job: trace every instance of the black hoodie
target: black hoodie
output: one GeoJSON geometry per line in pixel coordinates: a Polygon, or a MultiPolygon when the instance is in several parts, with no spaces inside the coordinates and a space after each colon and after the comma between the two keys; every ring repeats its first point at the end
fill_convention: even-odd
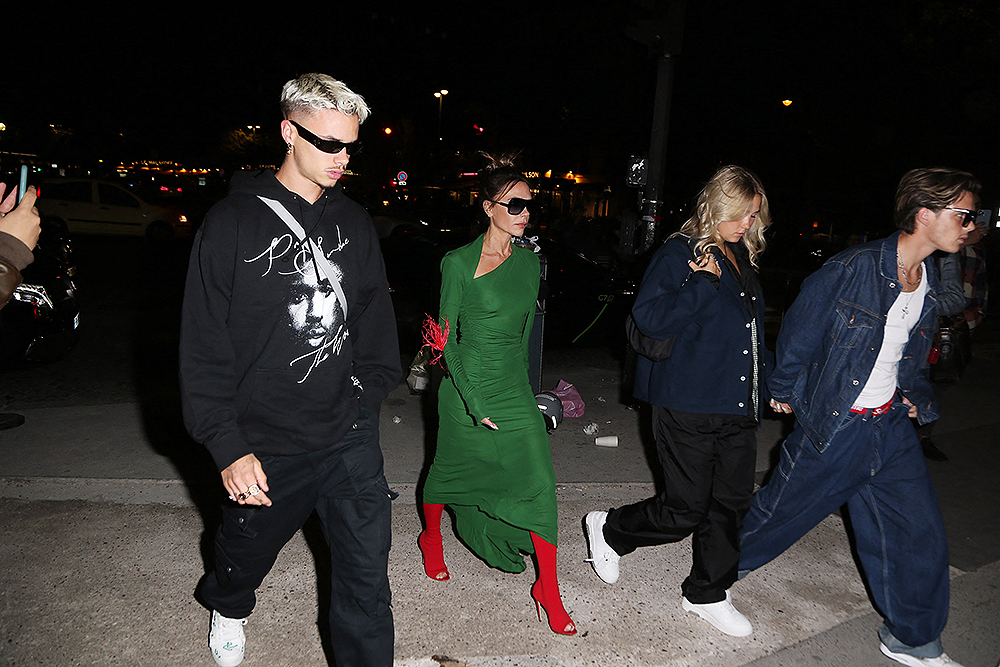
{"type": "Polygon", "coordinates": [[[284,187],[270,170],[236,173],[227,196],[210,210],[196,236],[189,267],[183,307],[180,346],[180,374],[185,425],[194,439],[208,447],[220,471],[244,455],[291,455],[323,449],[337,443],[357,419],[360,408],[375,411],[401,375],[394,317],[377,235],[367,212],[344,195],[339,184],[326,190],[313,205],[284,187]],[[342,291],[328,281],[308,249],[257,195],[281,202],[330,260],[342,291]]]}

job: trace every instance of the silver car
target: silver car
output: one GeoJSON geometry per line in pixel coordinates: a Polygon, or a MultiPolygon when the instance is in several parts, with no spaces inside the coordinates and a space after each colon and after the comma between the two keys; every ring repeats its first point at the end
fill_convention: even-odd
{"type": "Polygon", "coordinates": [[[190,236],[192,227],[184,214],[174,209],[147,203],[130,190],[117,183],[88,178],[61,178],[43,180],[37,205],[44,221],[72,234],[101,234],[143,236],[152,241],[165,241],[190,236]]]}

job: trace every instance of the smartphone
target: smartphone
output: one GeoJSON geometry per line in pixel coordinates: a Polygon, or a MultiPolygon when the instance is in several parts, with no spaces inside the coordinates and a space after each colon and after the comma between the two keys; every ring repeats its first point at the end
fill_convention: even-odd
{"type": "Polygon", "coordinates": [[[996,227],[1000,227],[1000,216],[990,208],[979,208],[977,212],[975,223],[977,227],[985,227],[992,229],[996,227]]]}
{"type": "Polygon", "coordinates": [[[20,170],[20,176],[17,200],[19,204],[26,191],[28,182],[28,166],[23,164],[22,163],[20,170]]]}

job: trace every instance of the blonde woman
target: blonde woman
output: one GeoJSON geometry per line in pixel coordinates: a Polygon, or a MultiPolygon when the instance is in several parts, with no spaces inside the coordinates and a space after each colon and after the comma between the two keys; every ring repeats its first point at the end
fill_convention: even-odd
{"type": "Polygon", "coordinates": [[[756,434],[763,398],[764,355],[763,336],[764,303],[756,273],[757,260],[765,244],[763,233],[770,222],[766,195],[758,178],[746,169],[730,165],[717,171],[699,195],[694,215],[653,256],[632,311],[638,329],[647,336],[662,340],[673,337],[672,355],[658,362],[639,356],[634,396],[652,404],[653,430],[665,483],[664,491],[654,497],[606,512],[592,511],[584,519],[592,564],[600,579],[612,585],[619,578],[619,558],[640,547],[676,542],[693,534],[693,566],[682,586],[682,608],[697,614],[728,635],[746,636],[752,633],[751,623],[733,607],[728,589],[736,581],[739,559],[738,532],[752,499],[756,454],[756,434]]]}

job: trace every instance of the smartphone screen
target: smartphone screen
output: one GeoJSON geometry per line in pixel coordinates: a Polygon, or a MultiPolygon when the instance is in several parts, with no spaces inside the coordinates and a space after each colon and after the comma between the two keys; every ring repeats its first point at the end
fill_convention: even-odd
{"type": "Polygon", "coordinates": [[[26,192],[28,175],[28,165],[21,165],[19,185],[17,197],[18,204],[20,202],[26,192]]]}
{"type": "Polygon", "coordinates": [[[979,208],[977,212],[975,223],[977,227],[987,227],[989,228],[1000,227],[1000,216],[996,215],[992,209],[984,208],[979,208]]]}

